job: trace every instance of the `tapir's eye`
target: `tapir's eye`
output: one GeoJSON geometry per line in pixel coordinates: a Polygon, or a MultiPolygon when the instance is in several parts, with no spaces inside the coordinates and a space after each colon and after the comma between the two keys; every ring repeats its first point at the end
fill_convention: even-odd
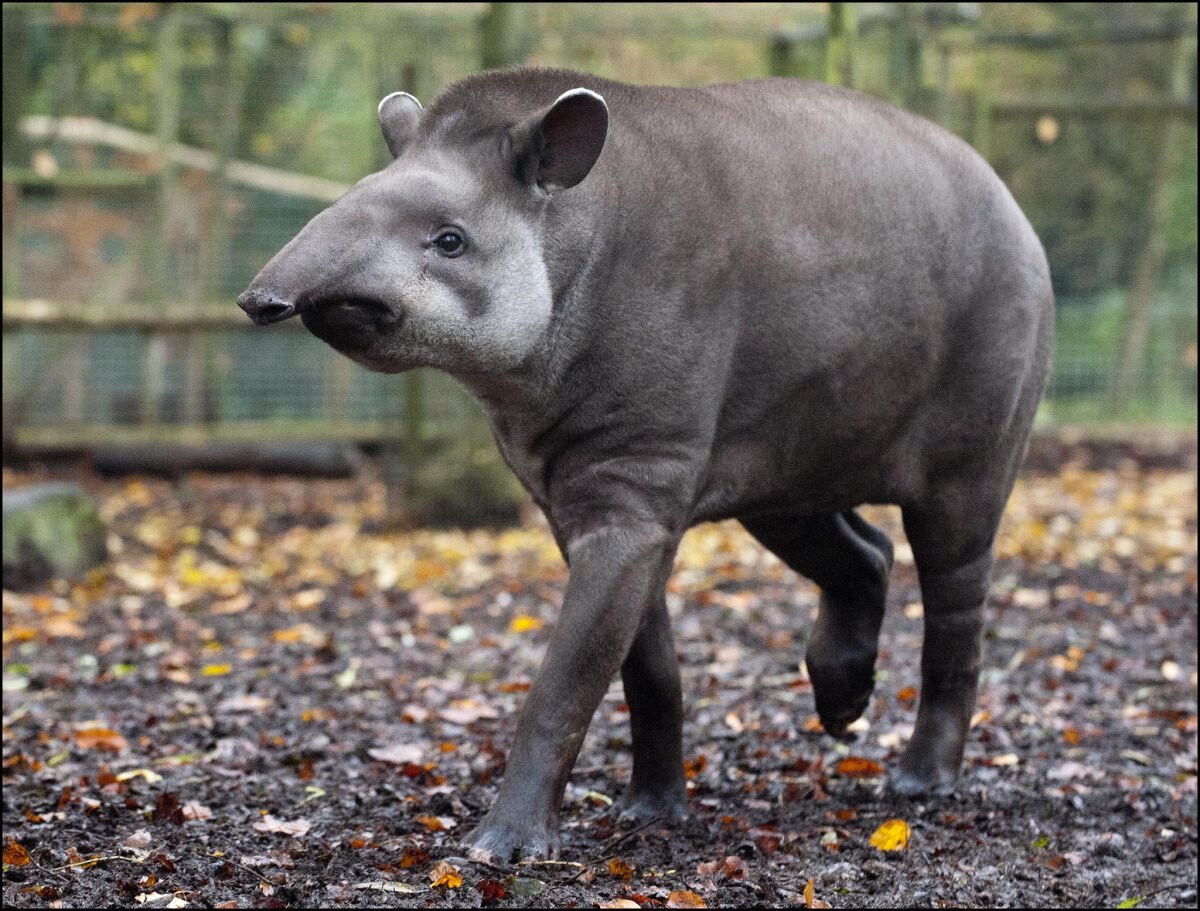
{"type": "Polygon", "coordinates": [[[466,248],[465,238],[459,232],[452,230],[445,230],[436,237],[433,242],[441,254],[447,257],[453,258],[462,254],[466,248]]]}

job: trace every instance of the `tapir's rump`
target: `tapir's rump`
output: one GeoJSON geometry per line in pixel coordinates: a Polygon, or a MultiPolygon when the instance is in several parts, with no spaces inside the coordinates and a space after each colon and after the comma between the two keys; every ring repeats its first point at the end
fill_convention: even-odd
{"type": "Polygon", "coordinates": [[[854,92],[796,80],[774,79],[692,89],[631,86],[559,69],[479,73],[449,88],[427,109],[403,91],[384,98],[378,116],[394,163],[353,187],[267,264],[238,302],[261,324],[299,314],[311,331],[370,368],[389,372],[430,365],[453,374],[481,399],[504,458],[544,510],[572,571],[558,630],[524,708],[498,801],[471,839],[473,856],[493,859],[555,852],[559,801],[593,710],[619,670],[631,711],[634,762],[625,813],[677,817],[686,811],[681,738],[683,708],[663,591],[679,536],[699,520],[737,517],[768,549],[823,588],[822,606],[806,649],[817,709],[828,732],[839,733],[863,711],[870,696],[893,547],[853,510],[862,503],[899,504],[920,575],[926,628],[921,700],[913,737],[891,781],[901,794],[950,789],[957,775],[974,700],[993,537],[1024,449],[1047,372],[1053,334],[1053,299],[1045,257],[1031,226],[992,169],[963,142],[931,123],[854,92]]]}

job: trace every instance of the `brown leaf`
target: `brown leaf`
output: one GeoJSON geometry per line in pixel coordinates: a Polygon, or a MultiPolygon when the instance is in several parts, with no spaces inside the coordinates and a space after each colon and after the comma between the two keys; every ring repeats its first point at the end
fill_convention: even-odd
{"type": "Polygon", "coordinates": [[[475,889],[481,896],[483,902],[495,902],[504,899],[505,895],[505,891],[503,886],[499,881],[491,879],[483,879],[476,884],[475,889]]]}
{"type": "Polygon", "coordinates": [[[7,841],[3,848],[3,864],[13,866],[24,866],[31,863],[31,859],[26,849],[18,842],[14,840],[7,841]]]}
{"type": "Polygon", "coordinates": [[[448,830],[456,826],[457,822],[453,818],[430,815],[416,817],[416,821],[422,824],[431,832],[444,831],[448,830]]]}
{"type": "Polygon", "coordinates": [[[879,777],[884,774],[884,769],[880,764],[868,759],[851,756],[843,759],[835,764],[835,773],[850,778],[870,778],[879,777]]]}
{"type": "Polygon", "coordinates": [[[707,906],[704,900],[695,892],[683,890],[672,891],[668,896],[666,908],[706,908],[707,906]]]}
{"type": "Polygon", "coordinates": [[[124,737],[116,731],[107,728],[90,727],[75,731],[75,740],[78,747],[85,750],[104,750],[114,752],[124,752],[128,747],[128,743],[124,737]]]}
{"type": "Polygon", "coordinates": [[[611,875],[616,878],[627,881],[631,880],[637,868],[619,858],[613,858],[608,861],[608,869],[611,875]]]}
{"type": "Polygon", "coordinates": [[[726,857],[723,863],[721,872],[729,879],[742,880],[747,876],[749,869],[745,861],[741,858],[735,855],[731,855],[726,857]]]}

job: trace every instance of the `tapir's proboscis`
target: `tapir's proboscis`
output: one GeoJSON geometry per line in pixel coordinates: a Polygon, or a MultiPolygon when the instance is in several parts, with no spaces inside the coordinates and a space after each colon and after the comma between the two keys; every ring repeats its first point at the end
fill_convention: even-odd
{"type": "Polygon", "coordinates": [[[393,163],[362,180],[313,220],[263,268],[237,302],[260,325],[298,315],[311,332],[372,371],[397,372],[427,365],[450,373],[481,401],[502,455],[544,512],[571,571],[558,623],[520,716],[498,797],[468,840],[475,860],[555,855],[560,801],[593,713],[620,670],[631,718],[633,770],[621,807],[624,816],[682,818],[686,812],[680,681],[664,590],[680,538],[695,523],[733,518],[792,569],[816,582],[823,596],[804,654],[821,723],[835,737],[862,714],[870,698],[893,549],[888,537],[854,511],[862,503],[900,506],[925,605],[920,700],[914,732],[889,782],[902,795],[950,791],[958,773],[975,699],[994,536],[1023,454],[1046,376],[1053,338],[1053,295],[1043,247],[1002,181],[968,145],[932,123],[852,91],[797,80],[771,79],[690,89],[632,86],[564,70],[518,69],[477,74],[448,88],[428,110],[403,91],[384,97],[377,111],[393,163]]]}

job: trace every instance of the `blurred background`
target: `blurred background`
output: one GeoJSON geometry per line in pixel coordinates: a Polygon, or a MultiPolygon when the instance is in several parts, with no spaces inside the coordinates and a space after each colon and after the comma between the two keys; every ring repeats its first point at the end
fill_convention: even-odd
{"type": "Polygon", "coordinates": [[[334,353],[292,321],[269,332],[254,328],[233,301],[265,261],[350,184],[389,161],[374,118],[379,97],[399,89],[429,101],[448,84],[478,69],[516,65],[566,66],[630,82],[692,85],[785,74],[848,85],[929,117],[972,142],[1008,184],[1047,247],[1058,300],[1058,350],[1039,429],[1092,434],[1194,433],[1197,410],[1197,262],[1196,5],[1143,3],[720,3],[664,4],[6,3],[3,7],[3,437],[6,459],[85,451],[110,468],[151,468],[160,463],[343,471],[360,449],[379,452],[393,505],[412,519],[463,522],[505,515],[522,497],[496,455],[480,412],[462,390],[439,373],[375,376],[334,353]]]}

